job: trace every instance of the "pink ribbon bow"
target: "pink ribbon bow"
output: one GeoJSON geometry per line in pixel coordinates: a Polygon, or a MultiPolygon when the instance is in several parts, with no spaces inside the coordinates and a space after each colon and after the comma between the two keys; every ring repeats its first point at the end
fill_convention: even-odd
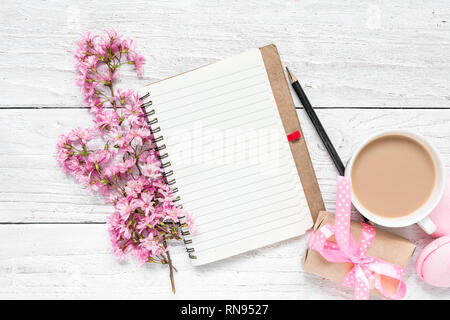
{"type": "Polygon", "coordinates": [[[371,245],[376,233],[375,227],[362,222],[362,231],[359,243],[358,245],[350,232],[351,212],[351,179],[343,176],[338,176],[335,225],[328,224],[323,226],[316,232],[311,234],[309,241],[309,247],[318,252],[328,261],[334,263],[343,263],[347,262],[353,265],[351,269],[345,276],[342,282],[343,285],[354,288],[354,299],[369,299],[371,286],[375,288],[385,296],[392,299],[402,299],[406,293],[406,284],[401,280],[406,269],[397,265],[390,263],[369,255],[365,253],[371,245]],[[386,291],[381,282],[381,278],[385,276],[398,280],[398,285],[397,290],[393,293],[386,291]],[[337,243],[327,240],[334,235],[337,243]]]}

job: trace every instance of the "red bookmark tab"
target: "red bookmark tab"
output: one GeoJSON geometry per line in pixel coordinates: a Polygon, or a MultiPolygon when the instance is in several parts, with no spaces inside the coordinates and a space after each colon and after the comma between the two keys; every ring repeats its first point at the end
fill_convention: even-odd
{"type": "Polygon", "coordinates": [[[298,129],[297,131],[296,131],[292,133],[287,135],[287,138],[289,142],[295,141],[301,138],[301,135],[298,129]]]}

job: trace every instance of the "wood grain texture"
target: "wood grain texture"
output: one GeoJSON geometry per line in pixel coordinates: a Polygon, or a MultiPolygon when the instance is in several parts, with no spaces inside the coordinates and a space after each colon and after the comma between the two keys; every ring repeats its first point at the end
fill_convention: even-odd
{"type": "MultiPolygon", "coordinates": [[[[125,299],[129,298],[144,299],[217,299],[350,299],[352,295],[351,291],[329,281],[304,272],[301,266],[301,256],[305,250],[307,238],[303,237],[256,250],[221,261],[195,268],[191,266],[182,247],[177,246],[171,249],[174,263],[179,271],[176,275],[177,292],[175,296],[171,293],[167,269],[158,265],[151,265],[136,267],[134,262],[120,263],[109,252],[106,225],[22,225],[2,226],[0,228],[0,298],[112,298],[125,299]]],[[[417,278],[411,263],[404,278],[408,285],[408,298],[412,299],[449,298],[448,289],[432,288],[417,278]]],[[[423,236],[415,241],[421,244],[430,240],[423,236]]]]}
{"type": "MultiPolygon", "coordinates": [[[[125,264],[119,263],[109,252],[109,245],[104,220],[111,208],[102,204],[102,199],[90,197],[69,177],[62,174],[56,164],[54,152],[54,144],[60,132],[76,125],[88,125],[91,120],[87,110],[2,110],[0,116],[16,121],[4,122],[8,137],[0,138],[0,143],[6,151],[0,155],[0,171],[3,182],[0,187],[1,206],[0,211],[0,223],[57,223],[51,224],[0,225],[0,288],[0,297],[91,298],[97,297],[116,298],[172,298],[167,281],[167,270],[156,266],[136,268],[133,263],[125,264]],[[110,290],[111,282],[118,290],[110,290]],[[60,223],[77,223],[74,225],[64,225],[60,223]],[[138,286],[135,282],[142,278],[138,286]],[[103,223],[99,225],[85,223],[103,223]]],[[[177,276],[178,292],[175,298],[211,298],[214,291],[214,298],[327,298],[338,299],[351,297],[351,293],[329,282],[305,273],[300,266],[300,257],[305,250],[307,237],[305,236],[198,268],[190,267],[182,246],[176,245],[173,253],[179,272],[177,276]]],[[[450,110],[391,110],[328,109],[317,111],[344,161],[350,157],[352,151],[365,136],[382,128],[412,129],[426,136],[439,147],[445,163],[450,164],[450,145],[446,143],[449,133],[450,110]]],[[[327,154],[303,110],[298,110],[300,119],[328,210],[334,211],[335,183],[336,172],[327,154]]],[[[449,290],[429,287],[416,277],[411,263],[406,277],[409,288],[408,298],[450,298],[449,290]]],[[[419,247],[412,261],[421,249],[432,240],[418,228],[413,226],[392,231],[410,239],[419,247]]]]}
{"type": "MultiPolygon", "coordinates": [[[[72,52],[80,34],[88,30],[100,31],[109,28],[114,28],[137,41],[139,50],[148,58],[145,80],[156,80],[206,64],[214,62],[252,47],[262,46],[273,42],[277,45],[283,60],[298,76],[316,107],[439,107],[448,108],[450,101],[450,85],[448,74],[450,63],[450,8],[447,0],[418,1],[363,1],[355,0],[335,2],[331,0],[275,1],[176,1],[135,1],[131,4],[122,0],[108,1],[107,7],[103,1],[25,1],[5,0],[1,2],[0,41],[9,44],[0,51],[0,106],[5,107],[57,107],[80,106],[82,101],[74,84],[72,52]]],[[[126,72],[127,85],[134,82],[132,72],[126,72]]]]}
{"type": "MultiPolygon", "coordinates": [[[[121,86],[138,88],[143,84],[219,60],[250,48],[275,42],[283,60],[298,76],[344,162],[349,158],[356,145],[368,135],[381,129],[398,128],[414,130],[428,137],[440,150],[445,164],[450,170],[450,84],[448,73],[450,65],[450,7],[447,0],[339,1],[255,1],[135,1],[131,3],[123,0],[103,1],[19,1],[5,0],[0,2],[0,41],[4,44],[0,50],[0,121],[2,125],[0,142],[0,298],[92,298],[193,299],[197,298],[338,299],[351,298],[351,291],[302,271],[300,260],[306,246],[306,235],[209,265],[194,268],[190,266],[182,246],[174,245],[172,254],[179,271],[176,276],[177,296],[171,294],[167,269],[154,265],[137,268],[134,262],[120,263],[110,254],[105,219],[112,209],[99,198],[90,195],[58,169],[55,158],[55,145],[58,135],[78,126],[90,125],[91,117],[83,107],[79,89],[75,86],[72,50],[81,33],[113,28],[136,40],[139,49],[147,58],[146,75],[137,80],[132,70],[124,70],[121,86]]],[[[297,110],[328,211],[334,211],[336,170],[303,110],[297,110]]],[[[412,262],[405,276],[409,299],[450,299],[450,290],[430,287],[416,277],[412,262]]],[[[392,230],[418,245],[413,262],[422,248],[431,241],[417,226],[392,230]]]]}
{"type": "MultiPolygon", "coordinates": [[[[0,186],[0,223],[11,222],[27,223],[32,222],[58,222],[75,223],[104,222],[106,214],[112,211],[109,205],[104,205],[100,197],[90,196],[70,177],[61,172],[56,162],[55,145],[59,134],[66,132],[73,127],[90,125],[92,120],[88,111],[83,109],[27,110],[0,110],[0,115],[6,135],[0,135],[0,143],[4,151],[0,156],[0,172],[3,182],[0,186]]],[[[439,147],[444,162],[450,172],[450,145],[447,140],[450,135],[450,110],[432,110],[348,109],[320,109],[317,113],[345,164],[353,151],[364,138],[382,129],[391,129],[395,128],[412,130],[424,135],[435,145],[439,147]]],[[[336,170],[304,110],[298,109],[298,113],[322,193],[328,210],[334,210],[336,170]]],[[[300,101],[295,97],[294,101],[298,107],[300,101]]]]}

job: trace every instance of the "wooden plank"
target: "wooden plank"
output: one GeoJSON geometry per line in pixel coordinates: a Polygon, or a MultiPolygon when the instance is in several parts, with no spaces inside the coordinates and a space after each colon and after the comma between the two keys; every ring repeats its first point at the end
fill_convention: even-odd
{"type": "Polygon", "coordinates": [[[139,82],[130,70],[124,72],[124,87],[135,87],[216,61],[248,49],[274,42],[278,47],[284,63],[296,73],[316,107],[337,107],[450,108],[448,72],[450,65],[450,10],[447,0],[409,1],[406,5],[402,0],[390,1],[351,0],[338,4],[333,0],[279,1],[274,0],[229,2],[165,1],[134,1],[132,5],[120,0],[109,1],[106,7],[102,1],[91,1],[79,4],[73,2],[49,1],[1,1],[0,38],[5,44],[0,53],[0,107],[77,107],[83,104],[78,90],[75,86],[72,53],[80,34],[88,30],[100,31],[111,27],[136,40],[139,50],[147,57],[146,76],[139,82]]]}
{"type": "MultiPolygon", "coordinates": [[[[82,189],[72,178],[62,173],[56,162],[55,147],[58,135],[75,127],[91,125],[91,117],[87,111],[82,109],[58,110],[0,110],[0,120],[3,124],[4,134],[0,135],[0,144],[2,148],[0,155],[0,222],[104,222],[107,213],[111,212],[111,206],[104,205],[101,198],[89,196],[87,191],[82,189]]],[[[450,135],[450,110],[386,110],[374,109],[370,110],[350,109],[318,109],[318,114],[344,163],[348,160],[357,144],[370,134],[384,129],[397,128],[412,130],[424,135],[439,148],[446,166],[450,171],[450,145],[447,140],[450,135]]],[[[329,210],[334,210],[335,184],[336,171],[315,131],[303,110],[298,110],[299,116],[326,205],[329,210]]]]}
{"type": "MultiPolygon", "coordinates": [[[[253,251],[215,263],[199,267],[191,267],[183,247],[177,246],[171,249],[174,262],[179,271],[175,276],[177,291],[175,296],[171,293],[167,268],[158,265],[136,266],[133,260],[127,263],[119,263],[109,251],[108,238],[105,225],[0,225],[0,299],[35,298],[44,299],[59,298],[146,299],[310,299],[352,299],[351,291],[329,281],[304,272],[301,266],[301,257],[306,247],[307,237],[305,236],[253,251]]],[[[411,262],[405,277],[408,287],[407,299],[450,299],[450,294],[447,288],[432,288],[419,280],[411,262]]],[[[430,240],[419,231],[414,241],[421,246],[430,240]]]]}
{"type": "Polygon", "coordinates": [[[105,221],[106,214],[111,211],[111,207],[103,205],[103,199],[91,196],[72,179],[61,171],[56,161],[56,143],[59,135],[65,133],[78,126],[88,126],[92,124],[92,119],[88,111],[83,109],[74,110],[70,109],[64,110],[1,110],[0,119],[3,124],[3,133],[0,138],[3,151],[0,155],[0,177],[2,181],[0,189],[0,199],[5,215],[1,222],[56,222],[80,222],[105,221]],[[21,212],[28,212],[25,217],[21,212]]]}

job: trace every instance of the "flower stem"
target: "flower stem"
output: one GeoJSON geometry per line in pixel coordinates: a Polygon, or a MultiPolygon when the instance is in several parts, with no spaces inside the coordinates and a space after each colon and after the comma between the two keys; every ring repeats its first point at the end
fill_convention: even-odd
{"type": "MultiPolygon", "coordinates": [[[[177,271],[173,265],[172,262],[169,251],[166,252],[167,256],[167,260],[169,267],[170,277],[172,289],[172,291],[174,294],[176,293],[174,279],[173,270],[177,271]]],[[[168,248],[167,247],[167,244],[165,240],[164,242],[164,247],[168,248]]]]}

